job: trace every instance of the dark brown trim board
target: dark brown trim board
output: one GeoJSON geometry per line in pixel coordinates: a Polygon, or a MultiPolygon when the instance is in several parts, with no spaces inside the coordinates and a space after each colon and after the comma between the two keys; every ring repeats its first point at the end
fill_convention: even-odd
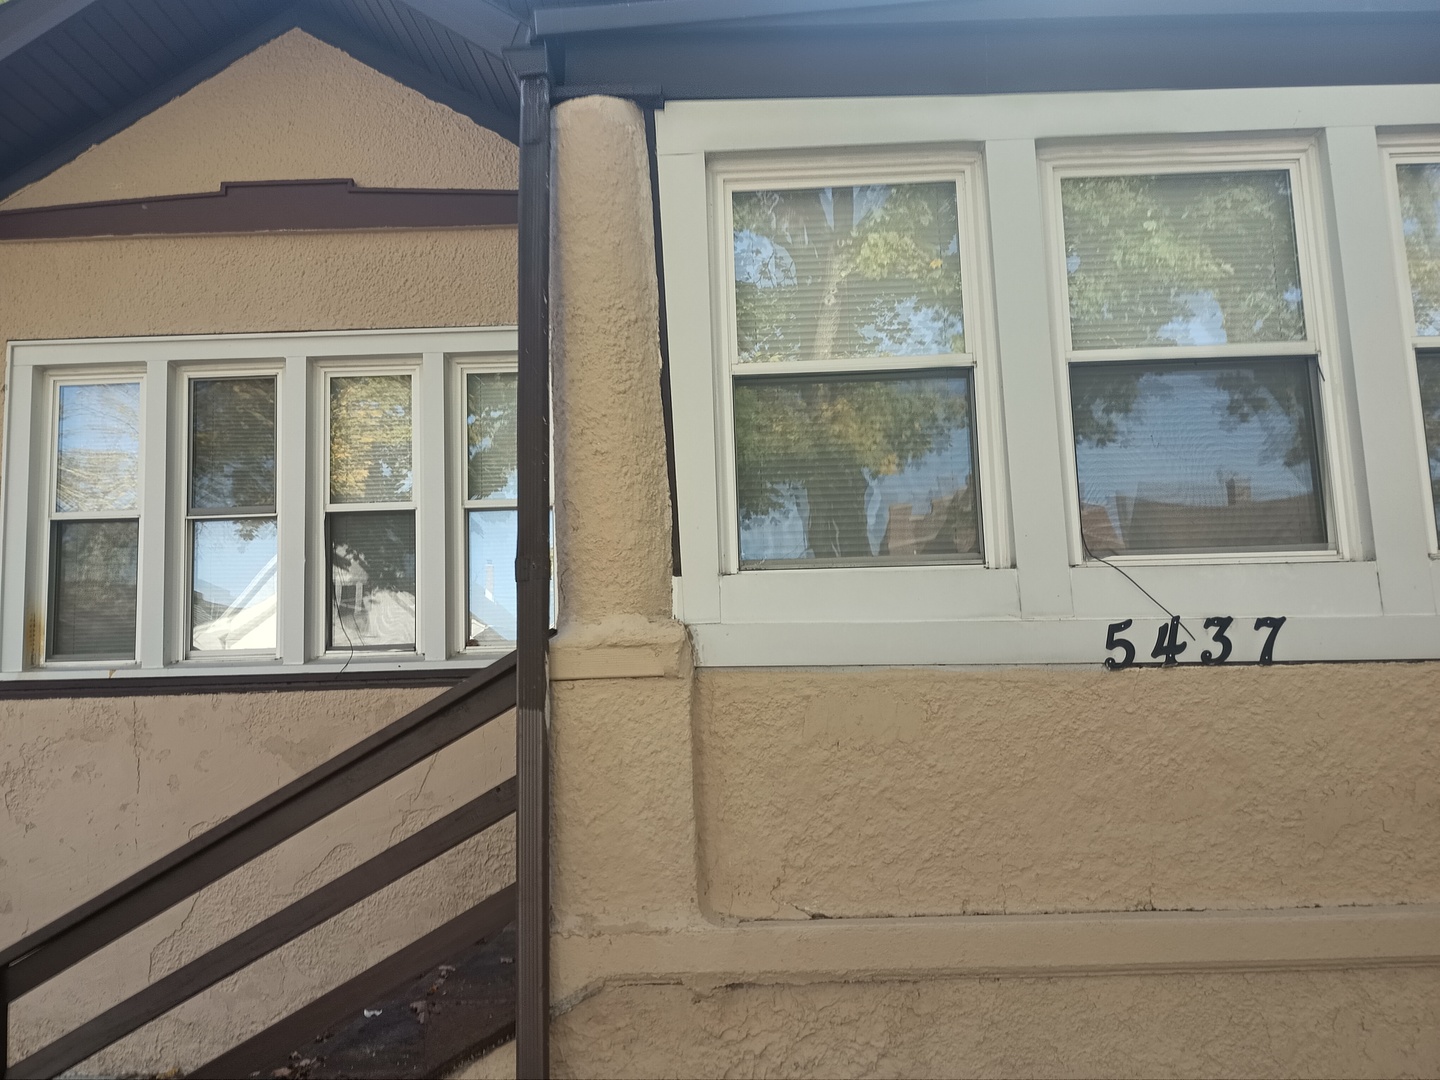
{"type": "Polygon", "coordinates": [[[517,192],[484,190],[363,188],[350,179],[308,180],[226,182],[215,192],[0,211],[0,241],[146,235],[193,235],[287,231],[318,231],[517,226],[517,192]]]}

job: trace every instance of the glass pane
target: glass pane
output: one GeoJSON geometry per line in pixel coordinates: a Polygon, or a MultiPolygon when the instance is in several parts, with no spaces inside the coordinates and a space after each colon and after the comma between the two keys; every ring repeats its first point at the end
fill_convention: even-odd
{"type": "Polygon", "coordinates": [[[843,186],[797,190],[740,192],[733,195],[735,279],[738,355],[741,362],[930,355],[964,351],[956,188],[953,182],[919,184],[843,186]]]}
{"type": "Polygon", "coordinates": [[[971,561],[981,558],[977,485],[974,471],[972,378],[964,370],[935,375],[771,378],[736,380],[734,401],[741,564],[754,566],[801,560],[833,563],[971,561]]]}
{"type": "Polygon", "coordinates": [[[513,373],[472,373],[467,376],[467,413],[468,498],[474,500],[489,498],[517,499],[516,470],[517,375],[513,373]]]}
{"type": "Polygon", "coordinates": [[[412,454],[411,381],[409,375],[335,377],[330,382],[330,498],[335,503],[409,502],[412,491],[412,454]]]}
{"type": "Polygon", "coordinates": [[[328,517],[331,559],[330,648],[337,650],[375,648],[413,647],[415,640],[415,528],[413,511],[332,514],[328,517]]]}
{"type": "Polygon", "coordinates": [[[56,512],[124,511],[138,508],[140,425],[140,386],[139,382],[60,386],[58,406],[56,512]]]}
{"type": "Polygon", "coordinates": [[[1072,339],[1075,349],[1297,341],[1306,337],[1288,171],[1068,178],[1061,181],[1072,339]]]}
{"type": "Polygon", "coordinates": [[[509,510],[473,511],[468,514],[469,552],[469,570],[467,646],[508,645],[514,642],[516,635],[517,595],[514,570],[517,539],[517,512],[509,510]]]}
{"type": "Polygon", "coordinates": [[[137,599],[138,521],[134,520],[90,522],[66,521],[54,522],[51,615],[49,657],[53,659],[133,659],[135,655],[137,599]]]}
{"type": "Polygon", "coordinates": [[[198,379],[191,382],[191,507],[198,509],[225,508],[273,508],[276,501],[276,380],[272,377],[251,378],[198,379]]]}
{"type": "Polygon", "coordinates": [[[1440,536],[1440,351],[1426,351],[1418,353],[1417,360],[1424,428],[1427,445],[1435,516],[1438,536],[1440,536]]]}
{"type": "Polygon", "coordinates": [[[1262,360],[1231,363],[1121,364],[1075,364],[1070,369],[1083,535],[1090,555],[1321,549],[1327,545],[1310,363],[1306,360],[1262,360]]]}
{"type": "Polygon", "coordinates": [[[1434,164],[1398,165],[1402,228],[1408,262],[1417,336],[1440,336],[1440,165],[1434,164]]]}
{"type": "Polygon", "coordinates": [[[274,650],[276,643],[276,604],[277,528],[274,518],[248,518],[235,520],[202,520],[193,522],[193,570],[191,632],[191,649],[199,651],[224,650],[274,650]]]}

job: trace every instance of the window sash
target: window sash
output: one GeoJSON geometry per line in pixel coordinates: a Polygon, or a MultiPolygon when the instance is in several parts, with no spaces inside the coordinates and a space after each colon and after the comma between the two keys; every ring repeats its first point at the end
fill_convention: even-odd
{"type": "MultiPolygon", "coordinates": [[[[734,380],[790,375],[897,374],[967,368],[973,380],[972,440],[975,478],[984,503],[978,508],[983,558],[946,561],[947,568],[972,570],[1012,565],[1006,478],[1001,462],[999,379],[992,370],[993,302],[987,271],[988,231],[980,157],[975,151],[959,149],[887,152],[863,149],[826,154],[796,153],[787,159],[719,160],[710,171],[709,179],[715,212],[710,241],[713,315],[723,379],[718,397],[717,449],[721,480],[720,533],[721,572],[726,575],[773,574],[781,571],[741,561],[740,553],[734,418],[734,380]],[[740,361],[736,307],[733,194],[758,190],[799,190],[846,185],[929,183],[955,183],[960,270],[966,352],[791,361],[740,361]]],[[[794,564],[797,573],[811,574],[822,568],[806,560],[794,564]]],[[[859,566],[861,572],[898,564],[877,562],[859,566]]]]}
{"type": "Polygon", "coordinates": [[[1065,511],[1071,567],[1093,564],[1081,534],[1081,503],[1069,375],[1070,367],[1090,363],[1145,361],[1156,363],[1213,360],[1314,359],[1319,380],[1316,424],[1321,466],[1321,497],[1326,512],[1328,544],[1322,549],[1107,555],[1103,562],[1130,565],[1190,565],[1286,561],[1329,561],[1353,558],[1357,552],[1358,512],[1349,481],[1351,459],[1343,381],[1331,358],[1337,352],[1328,262],[1321,238],[1327,235],[1320,209],[1326,204],[1318,185],[1319,167],[1314,140],[1283,140],[1258,143],[1196,140],[1177,145],[1140,145],[1124,150],[1100,147],[1038,153],[1044,176],[1040,198],[1045,217],[1051,318],[1059,339],[1056,359],[1057,393],[1061,396],[1060,425],[1065,450],[1061,463],[1067,494],[1065,511]],[[1072,340],[1061,185],[1066,178],[1249,172],[1287,171],[1306,332],[1305,340],[1256,344],[1226,343],[1216,345],[1075,349],[1072,340]]]}

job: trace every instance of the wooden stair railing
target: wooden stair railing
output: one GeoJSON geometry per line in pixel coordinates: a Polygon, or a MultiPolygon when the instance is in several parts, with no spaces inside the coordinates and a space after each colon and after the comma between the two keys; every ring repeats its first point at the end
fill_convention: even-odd
{"type": "MultiPolygon", "coordinates": [[[[516,804],[515,779],[506,781],[152,984],[7,1068],[9,1004],[170,908],[409,768],[510,711],[516,704],[515,656],[513,652],[0,953],[0,1078],[56,1077],[140,1027],[514,813],[516,804]]],[[[386,959],[203,1066],[193,1076],[243,1076],[270,1065],[317,1030],[474,943],[500,931],[515,918],[515,885],[510,885],[386,959]]]]}

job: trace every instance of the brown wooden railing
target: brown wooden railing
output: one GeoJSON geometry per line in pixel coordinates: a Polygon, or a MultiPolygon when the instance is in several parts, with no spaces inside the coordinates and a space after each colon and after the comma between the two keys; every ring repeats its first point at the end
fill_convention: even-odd
{"type": "MultiPolygon", "coordinates": [[[[508,780],[161,979],[7,1068],[9,1004],[158,915],[409,768],[516,707],[516,662],[512,653],[0,953],[0,1073],[5,1077],[54,1077],[80,1063],[154,1019],[514,813],[517,782],[508,780]]],[[[244,1076],[273,1064],[326,1026],[471,945],[500,931],[516,918],[515,886],[510,885],[359,975],[196,1070],[192,1077],[244,1076]]]]}

